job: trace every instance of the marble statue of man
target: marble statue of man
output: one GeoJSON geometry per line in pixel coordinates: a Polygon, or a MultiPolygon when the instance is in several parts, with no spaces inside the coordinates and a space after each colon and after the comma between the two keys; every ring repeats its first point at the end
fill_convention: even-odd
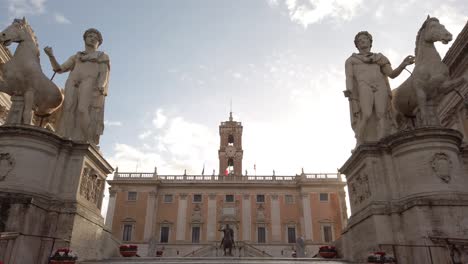
{"type": "Polygon", "coordinates": [[[108,86],[110,69],[110,61],[107,54],[97,49],[103,42],[102,34],[97,30],[92,28],[85,31],[83,36],[86,50],[78,52],[61,65],[56,61],[51,46],[43,49],[48,56],[54,71],[60,73],[71,71],[65,85],[64,98],[62,114],[58,127],[58,133],[67,138],[71,138],[72,140],[87,141],[98,146],[100,134],[102,135],[104,127],[104,100],[108,90],[108,86]]]}
{"type": "Polygon", "coordinates": [[[366,31],[361,31],[355,36],[354,43],[360,53],[354,53],[345,61],[346,87],[345,95],[350,100],[351,122],[358,145],[364,142],[377,141],[386,136],[393,124],[390,105],[391,101],[391,91],[387,77],[396,78],[406,66],[414,63],[414,56],[407,56],[401,64],[394,71],[389,61],[382,53],[371,53],[372,41],[372,35],[366,31]],[[374,131],[373,135],[368,131],[374,131]],[[374,114],[375,118],[371,118],[374,114]]]}

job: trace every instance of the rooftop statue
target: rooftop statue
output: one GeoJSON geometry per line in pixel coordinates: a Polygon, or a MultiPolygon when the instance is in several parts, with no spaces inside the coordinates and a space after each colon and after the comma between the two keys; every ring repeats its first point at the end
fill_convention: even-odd
{"type": "Polygon", "coordinates": [[[346,85],[345,95],[350,100],[351,123],[358,145],[364,142],[377,141],[388,135],[394,125],[393,122],[391,107],[391,91],[387,77],[396,78],[406,66],[414,63],[414,56],[407,56],[401,64],[394,71],[389,61],[382,53],[371,53],[372,41],[372,35],[366,31],[361,31],[355,36],[354,43],[360,53],[354,53],[345,61],[346,85]]]}
{"type": "Polygon", "coordinates": [[[413,125],[408,120],[416,118],[416,126],[440,126],[440,122],[438,118],[437,107],[439,100],[442,99],[442,95],[451,91],[461,85],[468,80],[468,76],[451,79],[449,75],[449,68],[443,63],[439,54],[435,48],[434,43],[440,41],[445,44],[452,40],[452,34],[441,24],[437,18],[428,16],[417,34],[415,51],[416,59],[415,67],[411,76],[397,88],[393,90],[393,106],[397,113],[400,129],[413,125]]]}
{"type": "Polygon", "coordinates": [[[102,34],[97,30],[92,28],[85,31],[83,37],[85,45],[85,50],[76,53],[61,65],[57,61],[50,46],[43,49],[48,56],[55,72],[62,73],[71,71],[65,85],[65,95],[61,117],[59,122],[58,131],[61,135],[72,140],[87,141],[98,146],[100,136],[103,132],[104,128],[104,100],[108,90],[108,86],[110,69],[110,60],[106,53],[97,50],[103,41],[102,34]]]}
{"type": "Polygon", "coordinates": [[[22,111],[22,116],[19,123],[26,124],[32,124],[32,113],[34,112],[37,116],[44,117],[50,114],[59,107],[62,102],[63,98],[59,88],[43,74],[40,63],[38,44],[37,39],[31,27],[28,23],[25,18],[21,19],[14,19],[13,23],[0,33],[0,43],[7,46],[14,42],[19,43],[12,58],[4,64],[0,64],[0,92],[4,92],[11,96],[19,96],[24,98],[24,105],[22,111]]]}

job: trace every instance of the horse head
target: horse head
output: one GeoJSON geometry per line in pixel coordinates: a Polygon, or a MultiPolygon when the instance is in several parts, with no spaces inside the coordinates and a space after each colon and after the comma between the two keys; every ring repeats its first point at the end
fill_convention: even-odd
{"type": "Polygon", "coordinates": [[[440,24],[439,20],[437,18],[433,17],[432,18],[428,16],[426,20],[423,25],[423,28],[425,28],[424,35],[423,37],[424,41],[433,43],[439,41],[443,43],[444,44],[448,44],[452,39],[453,38],[451,33],[446,29],[444,25],[440,24]]]}
{"type": "Polygon", "coordinates": [[[27,37],[28,33],[27,28],[30,28],[28,23],[24,17],[22,18],[24,19],[14,19],[13,23],[0,33],[0,43],[6,46],[9,46],[12,42],[16,42],[17,43],[23,41],[27,37]]]}

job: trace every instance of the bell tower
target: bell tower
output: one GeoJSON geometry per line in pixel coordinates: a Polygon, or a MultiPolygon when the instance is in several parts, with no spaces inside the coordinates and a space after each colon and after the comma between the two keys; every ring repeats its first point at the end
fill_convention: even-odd
{"type": "Polygon", "coordinates": [[[232,115],[232,111],[230,114],[229,121],[221,122],[221,125],[219,126],[220,140],[220,147],[218,152],[219,160],[219,176],[242,176],[242,160],[243,156],[242,143],[242,132],[243,128],[241,122],[234,121],[232,115]]]}

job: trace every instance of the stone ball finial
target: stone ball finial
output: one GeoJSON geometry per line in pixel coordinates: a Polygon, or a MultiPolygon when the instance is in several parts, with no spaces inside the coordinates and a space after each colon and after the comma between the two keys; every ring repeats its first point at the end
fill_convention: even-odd
{"type": "Polygon", "coordinates": [[[102,34],[97,29],[93,28],[90,28],[86,30],[83,35],[83,39],[85,40],[87,35],[90,33],[94,33],[98,35],[99,41],[98,39],[99,43],[99,47],[102,44],[103,40],[102,34]]]}

